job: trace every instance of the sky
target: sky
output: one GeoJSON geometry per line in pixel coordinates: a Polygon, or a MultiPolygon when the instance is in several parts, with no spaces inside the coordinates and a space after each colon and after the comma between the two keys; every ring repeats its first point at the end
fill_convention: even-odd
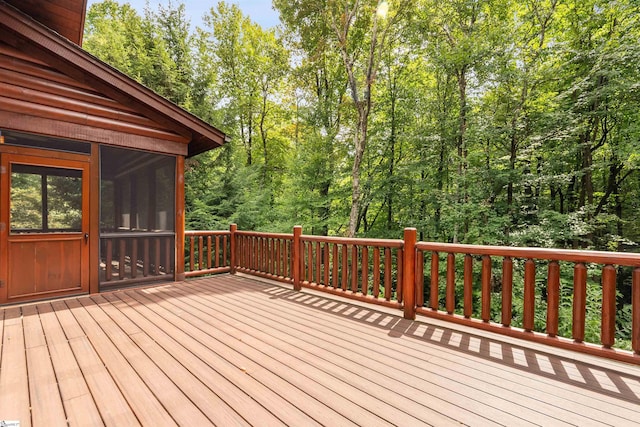
{"type": "MultiPolygon", "coordinates": [[[[245,15],[249,16],[252,21],[256,22],[266,29],[277,25],[279,21],[277,12],[272,9],[271,1],[267,0],[226,0],[228,3],[237,4],[245,15]]],[[[218,0],[210,0],[206,1],[200,0],[173,0],[174,5],[181,2],[185,5],[186,13],[190,20],[192,29],[198,26],[203,27],[202,21],[202,17],[209,9],[217,4],[218,0]]],[[[147,1],[147,0],[117,0],[120,4],[128,3],[136,9],[142,15],[147,1]]],[[[158,4],[167,5],[169,0],[148,0],[150,7],[154,10],[158,9],[158,4]]],[[[88,0],[88,7],[94,3],[100,2],[100,0],[88,0]]]]}

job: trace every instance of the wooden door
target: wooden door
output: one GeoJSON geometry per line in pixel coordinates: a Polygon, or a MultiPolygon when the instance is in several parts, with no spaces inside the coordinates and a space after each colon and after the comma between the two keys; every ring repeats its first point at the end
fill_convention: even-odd
{"type": "Polygon", "coordinates": [[[17,154],[3,153],[1,158],[0,201],[0,304],[32,300],[77,293],[88,292],[89,274],[89,162],[17,154]]]}

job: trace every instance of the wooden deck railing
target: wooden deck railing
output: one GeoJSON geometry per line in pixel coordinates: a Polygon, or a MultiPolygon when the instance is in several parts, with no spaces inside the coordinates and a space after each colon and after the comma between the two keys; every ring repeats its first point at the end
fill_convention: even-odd
{"type": "Polygon", "coordinates": [[[100,237],[101,263],[100,280],[101,286],[117,285],[119,286],[156,280],[172,280],[174,268],[174,245],[175,235],[171,232],[113,232],[109,233],[101,233],[100,237]]]}
{"type": "MultiPolygon", "coordinates": [[[[192,268],[186,275],[191,276],[227,271],[245,273],[291,283],[296,291],[304,287],[403,310],[405,318],[412,319],[418,314],[515,337],[632,363],[640,364],[640,254],[588,251],[483,246],[418,242],[416,229],[406,228],[403,240],[345,238],[303,235],[301,227],[295,227],[292,234],[263,233],[238,231],[233,224],[228,232],[187,232],[189,244],[187,248],[192,268]],[[630,351],[616,349],[617,271],[623,268],[629,269],[631,278],[630,351]],[[585,334],[587,311],[599,310],[600,336],[589,343],[585,334]],[[218,246],[213,251],[212,238],[228,240],[228,254],[220,254],[218,246]],[[215,253],[214,260],[220,259],[220,267],[215,267],[208,261],[205,268],[203,254],[215,253]],[[560,324],[571,323],[570,336],[561,336],[560,324]],[[561,313],[568,313],[567,303],[571,305],[570,316],[560,323],[561,313]],[[592,295],[595,286],[597,297],[586,297],[592,295]]],[[[227,240],[221,246],[227,248],[227,240]]]]}
{"type": "Polygon", "coordinates": [[[294,263],[293,254],[293,244],[294,236],[287,234],[246,232],[244,231],[238,231],[234,233],[237,251],[236,260],[234,267],[236,271],[285,282],[292,283],[294,279],[293,274],[293,267],[294,263]]]}
{"type": "Polygon", "coordinates": [[[365,239],[316,236],[300,236],[300,274],[300,286],[316,289],[369,302],[400,308],[403,298],[402,285],[402,275],[403,269],[398,267],[403,263],[403,241],[399,240],[365,239]]]}
{"type": "Polygon", "coordinates": [[[188,262],[185,263],[185,276],[190,277],[229,272],[231,269],[231,238],[231,231],[185,231],[185,250],[188,262]]]}

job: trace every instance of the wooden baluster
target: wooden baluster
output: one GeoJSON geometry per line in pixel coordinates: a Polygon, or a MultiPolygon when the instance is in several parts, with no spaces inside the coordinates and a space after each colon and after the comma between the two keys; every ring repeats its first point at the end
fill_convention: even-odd
{"type": "Polygon", "coordinates": [[[364,296],[368,295],[369,274],[368,269],[369,269],[368,264],[368,247],[363,245],[361,253],[362,260],[361,265],[361,291],[364,296]]]}
{"type": "Polygon", "coordinates": [[[214,260],[213,265],[216,268],[220,267],[220,236],[215,236],[215,250],[213,258],[214,260]]]}
{"type": "MultiPolygon", "coordinates": [[[[189,271],[195,271],[195,243],[194,236],[190,236],[189,238],[190,258],[190,262],[189,271]]],[[[143,264],[143,268],[149,261],[148,256],[148,252],[145,252],[144,255],[143,264]]],[[[145,278],[148,274],[148,267],[146,267],[147,269],[147,274],[144,274],[145,278]]]]}
{"type": "Polygon", "coordinates": [[[391,281],[392,273],[392,253],[391,248],[385,248],[384,257],[384,297],[386,301],[390,301],[392,296],[392,285],[391,281]]]}
{"type": "Polygon", "coordinates": [[[130,259],[131,269],[131,278],[136,278],[137,276],[137,269],[138,247],[138,239],[134,237],[131,241],[131,255],[130,259]]]}
{"type": "Polygon", "coordinates": [[[207,236],[207,245],[206,243],[207,251],[207,269],[211,269],[213,264],[212,257],[212,245],[213,241],[212,240],[212,236],[207,236]]]}
{"type": "Polygon", "coordinates": [[[227,248],[227,247],[229,243],[227,235],[223,236],[223,262],[225,266],[231,264],[230,259],[228,259],[227,248]]]}
{"type": "Polygon", "coordinates": [[[551,337],[557,336],[558,332],[559,310],[560,278],[560,267],[558,261],[553,260],[549,262],[548,269],[547,292],[547,313],[546,326],[547,334],[551,337]]]}
{"type": "Polygon", "coordinates": [[[573,301],[572,332],[573,339],[577,342],[583,342],[585,337],[586,300],[587,269],[584,263],[577,263],[574,267],[574,277],[573,282],[574,286],[573,301]]]}
{"type": "Polygon", "coordinates": [[[324,285],[329,286],[330,286],[330,271],[329,267],[330,263],[329,254],[330,254],[329,247],[329,243],[325,243],[324,246],[324,285]]]}
{"type": "Polygon", "coordinates": [[[315,249],[315,267],[316,279],[316,283],[319,284],[321,283],[321,267],[322,261],[321,263],[322,252],[320,242],[316,242],[315,249]]]}
{"type": "Polygon", "coordinates": [[[272,275],[275,274],[275,240],[272,238],[268,238],[267,241],[267,272],[272,275]]]}
{"type": "Polygon", "coordinates": [[[615,340],[616,316],[616,269],[611,265],[607,265],[603,267],[602,276],[602,285],[603,289],[602,310],[601,339],[602,345],[606,348],[611,348],[614,344],[615,340]]]}
{"type": "Polygon", "coordinates": [[[245,236],[247,249],[247,264],[245,267],[252,271],[253,267],[253,260],[255,256],[255,250],[253,242],[253,237],[249,236],[245,236]]]}
{"type": "Polygon", "coordinates": [[[303,274],[301,269],[302,265],[302,259],[304,255],[301,239],[302,231],[302,226],[294,226],[293,233],[293,239],[291,243],[291,268],[293,279],[294,290],[299,291],[301,290],[301,285],[303,274]]]}
{"type": "Polygon", "coordinates": [[[380,247],[374,247],[373,262],[373,294],[374,298],[379,298],[380,292],[380,247]]]}
{"type": "Polygon", "coordinates": [[[532,259],[528,259],[525,263],[524,290],[524,298],[523,321],[523,329],[528,332],[533,331],[534,327],[535,305],[535,263],[532,259]]]}
{"type": "Polygon", "coordinates": [[[358,246],[354,244],[351,248],[351,292],[356,293],[358,286],[358,246]]]}
{"type": "Polygon", "coordinates": [[[111,281],[113,272],[112,273],[113,264],[112,266],[113,258],[113,243],[112,239],[106,239],[106,248],[105,271],[105,281],[111,281]]]}
{"type": "MultiPolygon", "coordinates": [[[[198,269],[203,271],[204,267],[204,249],[203,251],[204,241],[203,236],[198,236],[198,244],[199,256],[198,269]]],[[[158,266],[156,264],[155,268],[156,272],[155,274],[157,275],[158,266]]]]}
{"type": "Polygon", "coordinates": [[[313,266],[314,262],[313,251],[313,242],[307,242],[308,255],[307,258],[307,268],[308,266],[307,275],[307,280],[309,283],[313,283],[313,266]]]}
{"type": "Polygon", "coordinates": [[[171,264],[171,260],[172,244],[171,239],[172,238],[169,237],[165,238],[165,273],[168,274],[172,273],[171,264]]]}
{"type": "Polygon", "coordinates": [[[455,307],[455,256],[452,252],[447,255],[447,269],[446,292],[446,310],[448,314],[453,314],[455,307]]]}
{"type": "Polygon", "coordinates": [[[290,262],[289,249],[290,241],[288,240],[283,240],[283,277],[290,277],[290,268],[289,270],[290,262]]]}
{"type": "Polygon", "coordinates": [[[404,292],[403,282],[404,278],[403,268],[404,264],[404,249],[400,247],[397,251],[397,286],[396,284],[397,302],[402,303],[404,299],[403,291],[404,292]]]}
{"type": "Polygon", "coordinates": [[[263,240],[264,255],[263,260],[262,271],[268,274],[272,273],[270,268],[272,257],[272,251],[271,247],[272,239],[266,236],[263,240]]]}
{"type": "Polygon", "coordinates": [[[502,316],[501,320],[503,326],[507,327],[511,325],[512,316],[513,280],[513,260],[509,257],[504,257],[502,265],[502,316]]]}
{"type": "Polygon", "coordinates": [[[424,253],[422,250],[418,250],[416,254],[416,265],[415,278],[416,300],[416,307],[424,307],[424,253]]]}
{"type": "Polygon", "coordinates": [[[339,270],[339,261],[338,248],[338,244],[333,244],[332,251],[332,269],[331,280],[333,288],[337,288],[338,286],[339,270]]]}
{"type": "MultiPolygon", "coordinates": [[[[155,239],[153,239],[155,250],[154,255],[155,253],[155,258],[153,262],[153,272],[156,276],[160,274],[160,240],[157,236],[155,239]]],[[[202,261],[202,256],[200,256],[200,266],[202,269],[203,259],[202,261]]]]}
{"type": "Polygon", "coordinates": [[[279,277],[283,277],[282,270],[282,247],[283,241],[280,239],[275,239],[274,243],[276,247],[275,266],[275,274],[279,277]]]}
{"type": "MultiPolygon", "coordinates": [[[[146,277],[149,275],[150,259],[149,238],[143,238],[143,251],[144,255],[143,264],[143,276],[146,277]]],[[[191,240],[192,253],[191,251],[192,257],[191,262],[192,262],[190,271],[196,271],[193,269],[194,263],[194,258],[195,254],[194,253],[195,247],[193,237],[191,240]]]]}
{"type": "Polygon", "coordinates": [[[121,280],[125,279],[126,275],[125,268],[126,245],[126,241],[124,238],[119,240],[119,279],[121,280]]]}
{"type": "Polygon", "coordinates": [[[484,322],[489,322],[491,317],[491,281],[492,261],[490,255],[484,255],[482,260],[481,293],[481,317],[484,322]]]}
{"type": "Polygon", "coordinates": [[[640,354],[640,268],[634,268],[632,275],[632,349],[636,354],[640,354]]]}
{"type": "Polygon", "coordinates": [[[343,291],[347,291],[348,275],[348,252],[347,245],[343,244],[341,248],[342,267],[341,282],[341,287],[343,291]]]}
{"type": "Polygon", "coordinates": [[[466,254],[464,258],[464,266],[463,289],[463,304],[464,308],[463,311],[464,317],[469,318],[472,316],[473,312],[473,258],[470,254],[466,254]]]}
{"type": "Polygon", "coordinates": [[[430,308],[433,310],[439,310],[439,252],[432,252],[431,257],[431,266],[430,273],[431,277],[430,284],[430,308]]]}
{"type": "Polygon", "coordinates": [[[261,249],[261,245],[260,238],[258,237],[254,237],[253,239],[253,243],[255,252],[253,258],[253,264],[252,269],[255,271],[260,271],[261,249]]]}

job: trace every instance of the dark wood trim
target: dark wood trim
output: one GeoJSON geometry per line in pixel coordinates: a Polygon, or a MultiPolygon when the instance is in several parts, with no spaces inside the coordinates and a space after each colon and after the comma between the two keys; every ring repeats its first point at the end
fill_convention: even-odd
{"type": "Polygon", "coordinates": [[[120,147],[137,149],[175,155],[186,155],[188,151],[186,145],[161,139],[143,136],[122,132],[97,128],[86,125],[61,122],[57,120],[16,113],[9,111],[0,110],[0,122],[5,129],[76,140],[101,143],[120,147]]]}
{"type": "Polygon", "coordinates": [[[100,152],[98,144],[92,144],[90,171],[90,181],[89,196],[90,198],[89,217],[89,293],[98,293],[100,289],[99,277],[100,257],[99,233],[100,229],[100,152]]]}
{"type": "MultiPolygon", "coordinates": [[[[170,141],[181,143],[185,143],[189,140],[172,133],[132,123],[95,115],[88,113],[88,109],[84,111],[74,111],[70,109],[47,105],[40,103],[0,96],[0,105],[6,110],[23,115],[30,115],[47,118],[79,125],[85,125],[93,128],[106,129],[124,133],[170,141]]],[[[4,94],[2,85],[0,85],[0,93],[4,94]]]]}
{"type": "MultiPolygon", "coordinates": [[[[9,191],[0,191],[0,301],[7,301],[8,293],[8,269],[9,255],[7,245],[9,229],[9,191]]],[[[0,189],[9,188],[9,176],[8,172],[9,168],[8,155],[0,152],[0,189]]]]}
{"type": "Polygon", "coordinates": [[[86,155],[82,154],[69,153],[67,152],[33,148],[0,144],[0,153],[15,154],[26,156],[41,157],[48,159],[63,160],[69,160],[79,162],[90,162],[90,157],[86,155]]]}
{"type": "Polygon", "coordinates": [[[178,156],[176,160],[176,195],[175,200],[176,210],[175,223],[176,233],[175,242],[176,248],[175,259],[175,281],[183,281],[185,278],[185,203],[184,170],[184,157],[178,156]]]}

